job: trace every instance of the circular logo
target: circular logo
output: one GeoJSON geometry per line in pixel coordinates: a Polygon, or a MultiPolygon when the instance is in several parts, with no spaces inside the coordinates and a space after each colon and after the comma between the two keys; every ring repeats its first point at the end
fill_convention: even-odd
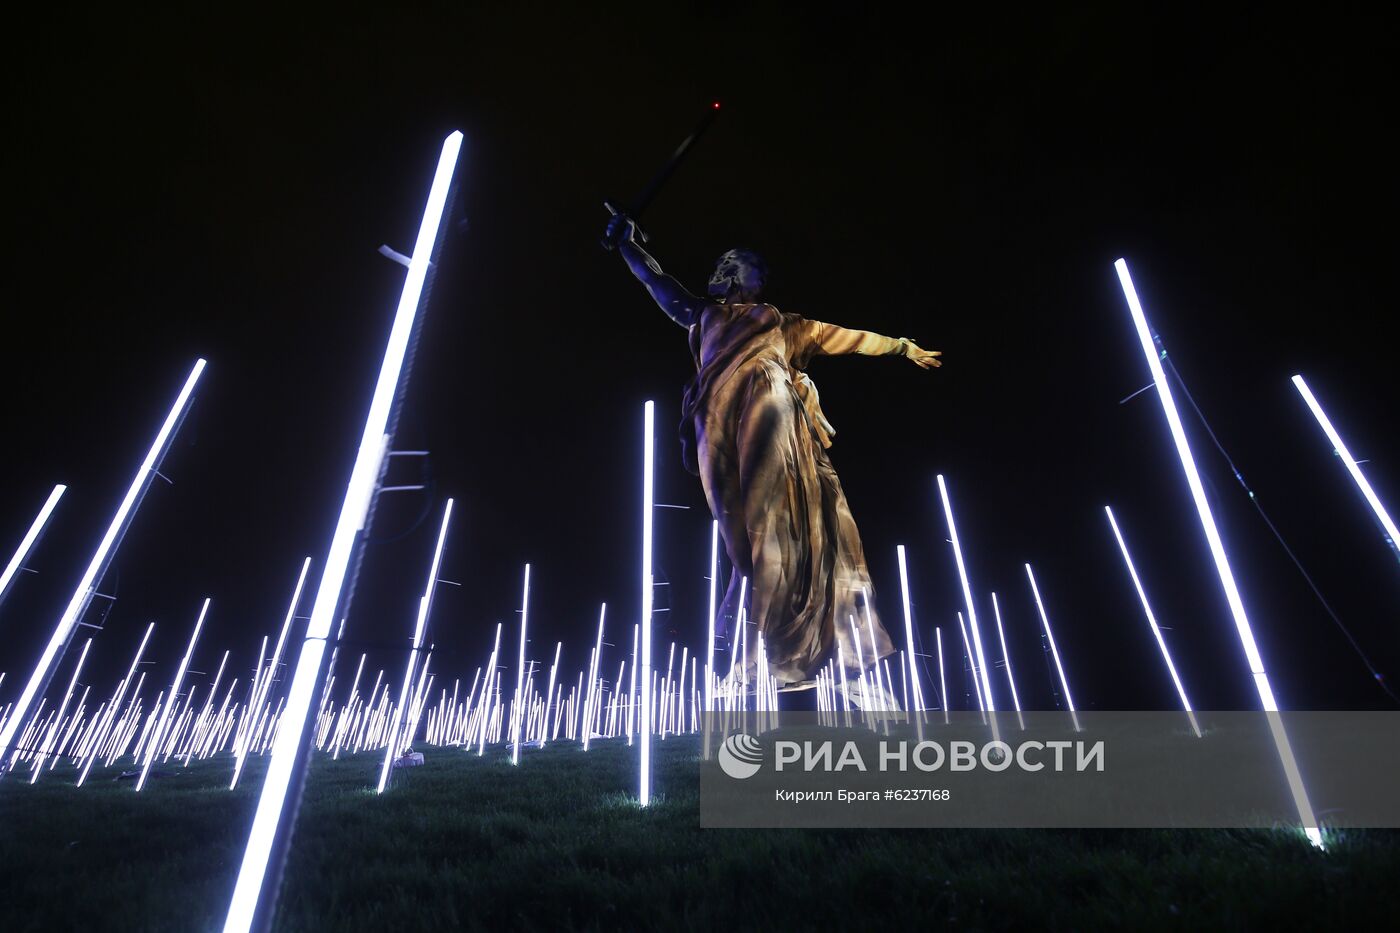
{"type": "Polygon", "coordinates": [[[740,733],[728,737],[719,750],[717,756],[720,765],[725,774],[734,779],[746,779],[754,775],[761,767],[763,755],[761,746],[757,739],[749,735],[740,733]]]}

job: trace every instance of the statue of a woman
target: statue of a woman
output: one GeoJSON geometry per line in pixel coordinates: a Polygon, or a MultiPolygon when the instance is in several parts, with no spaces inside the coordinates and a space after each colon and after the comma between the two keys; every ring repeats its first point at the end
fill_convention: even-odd
{"type": "MultiPolygon", "coordinates": [[[[735,572],[727,589],[722,617],[737,616],[741,574],[749,579],[749,619],[763,635],[771,674],[782,686],[805,682],[840,649],[848,670],[858,671],[858,657],[868,665],[895,650],[870,601],[872,589],[860,537],[826,450],[835,431],[820,410],[816,388],[804,371],[814,355],[902,356],[924,369],[940,366],[939,352],[921,349],[914,342],[808,320],[759,301],[767,270],[762,258],[747,250],[731,250],[720,257],[702,299],[665,273],[637,241],[635,223],[619,213],[608,228],[630,270],[674,323],[686,328],[698,373],[684,394],[681,430],[686,467],[699,475],[735,572]]],[[[757,645],[750,639],[748,654],[752,668],[757,645]]],[[[752,670],[738,675],[751,683],[752,670]]]]}

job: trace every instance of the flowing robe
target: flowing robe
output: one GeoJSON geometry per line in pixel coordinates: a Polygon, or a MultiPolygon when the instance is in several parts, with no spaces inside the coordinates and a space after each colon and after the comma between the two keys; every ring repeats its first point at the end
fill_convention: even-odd
{"type": "MultiPolygon", "coordinates": [[[[888,355],[902,353],[901,342],[869,332],[847,329],[783,313],[769,304],[706,304],[693,321],[684,321],[698,371],[684,398],[681,432],[687,467],[699,475],[735,572],[727,587],[721,620],[738,618],[741,574],[749,579],[748,618],[762,635],[771,673],[781,684],[805,681],[839,649],[850,672],[894,652],[893,645],[874,608],[872,588],[860,538],[838,478],[826,451],[835,432],[820,410],[816,388],[803,370],[814,356],[843,354],[888,355]]],[[[759,648],[751,635],[746,649],[750,667],[740,675],[750,682],[759,648]]]]}

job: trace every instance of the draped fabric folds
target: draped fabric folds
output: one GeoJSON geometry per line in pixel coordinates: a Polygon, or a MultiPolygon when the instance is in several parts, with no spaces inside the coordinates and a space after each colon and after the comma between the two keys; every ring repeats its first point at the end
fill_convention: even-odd
{"type": "MultiPolygon", "coordinates": [[[[735,572],[727,589],[720,622],[737,619],[741,574],[749,580],[749,617],[763,637],[772,675],[781,683],[803,682],[839,650],[851,672],[895,651],[872,602],[873,592],[859,534],[827,451],[835,431],[822,413],[816,388],[803,370],[814,356],[841,354],[889,355],[903,352],[902,341],[784,314],[769,304],[707,304],[689,326],[689,338],[698,373],[684,395],[681,433],[686,468],[698,473],[735,572]]],[[[748,647],[749,669],[740,675],[751,681],[758,647],[751,628],[748,647]]]]}

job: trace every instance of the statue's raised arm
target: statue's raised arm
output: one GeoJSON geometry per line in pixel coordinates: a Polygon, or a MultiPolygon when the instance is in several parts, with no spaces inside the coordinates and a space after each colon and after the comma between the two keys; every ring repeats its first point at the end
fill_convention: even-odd
{"type": "Polygon", "coordinates": [[[636,239],[637,225],[632,219],[608,206],[613,215],[607,228],[607,236],[616,240],[618,251],[635,277],[643,284],[661,309],[677,324],[689,328],[698,318],[704,302],[685,288],[673,277],[664,272],[657,261],[643,249],[636,239]]]}

